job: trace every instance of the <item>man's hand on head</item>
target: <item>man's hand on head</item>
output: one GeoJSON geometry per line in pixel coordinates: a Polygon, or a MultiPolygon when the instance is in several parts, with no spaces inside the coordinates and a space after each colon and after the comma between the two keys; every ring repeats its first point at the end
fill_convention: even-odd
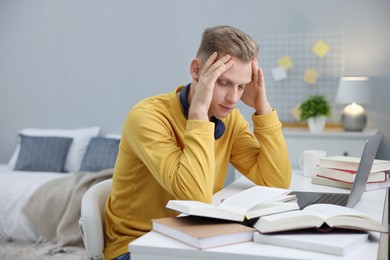
{"type": "Polygon", "coordinates": [[[261,68],[259,68],[258,64],[257,59],[254,59],[252,63],[252,80],[246,87],[241,99],[245,104],[255,109],[257,115],[268,113],[272,111],[272,107],[269,102],[267,98],[266,92],[265,83],[263,72],[261,68]]]}
{"type": "Polygon", "coordinates": [[[218,53],[214,52],[203,65],[200,60],[198,60],[199,66],[199,74],[195,77],[196,85],[193,89],[194,93],[192,97],[191,103],[188,116],[188,119],[201,120],[209,120],[209,116],[208,113],[213,96],[214,87],[216,82],[219,77],[233,65],[233,61],[229,55],[226,55],[219,59],[218,59],[218,53]]]}

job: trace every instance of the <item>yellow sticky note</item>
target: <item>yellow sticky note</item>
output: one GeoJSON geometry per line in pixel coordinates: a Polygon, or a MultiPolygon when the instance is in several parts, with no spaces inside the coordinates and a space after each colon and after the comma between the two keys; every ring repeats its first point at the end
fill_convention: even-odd
{"type": "Polygon", "coordinates": [[[282,67],[286,70],[287,70],[293,67],[293,64],[291,58],[287,55],[286,55],[282,57],[277,60],[277,64],[282,67]]]}
{"type": "Polygon", "coordinates": [[[324,57],[327,52],[328,52],[330,48],[331,47],[324,42],[325,41],[320,40],[313,46],[312,50],[314,54],[320,58],[324,57]]]}
{"type": "Polygon", "coordinates": [[[295,120],[300,121],[300,108],[299,110],[300,104],[298,104],[290,110],[291,115],[293,116],[295,120]]]}
{"type": "Polygon", "coordinates": [[[316,70],[310,69],[306,69],[303,77],[303,81],[305,81],[307,83],[311,84],[315,84],[319,75],[319,74],[316,70]]]}

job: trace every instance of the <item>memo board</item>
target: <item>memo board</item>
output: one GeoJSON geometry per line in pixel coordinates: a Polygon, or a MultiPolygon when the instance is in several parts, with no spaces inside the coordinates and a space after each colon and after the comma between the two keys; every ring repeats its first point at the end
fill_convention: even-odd
{"type": "Polygon", "coordinates": [[[337,91],[339,78],[344,75],[344,36],[340,33],[322,33],[320,34],[295,34],[269,35],[263,36],[258,39],[260,46],[259,64],[263,69],[266,85],[268,98],[273,106],[277,109],[280,120],[284,122],[297,122],[290,111],[310,95],[319,94],[323,95],[331,102],[332,110],[332,115],[327,121],[331,123],[338,122],[341,114],[341,110],[340,105],[335,105],[335,99],[337,91]],[[281,80],[275,80],[271,70],[278,66],[278,60],[287,54],[293,65],[290,69],[286,69],[287,77],[281,80]],[[312,51],[313,47],[319,41],[325,42],[329,49],[321,58],[312,51]],[[306,69],[310,69],[319,73],[316,82],[307,83],[303,79],[306,69]]]}

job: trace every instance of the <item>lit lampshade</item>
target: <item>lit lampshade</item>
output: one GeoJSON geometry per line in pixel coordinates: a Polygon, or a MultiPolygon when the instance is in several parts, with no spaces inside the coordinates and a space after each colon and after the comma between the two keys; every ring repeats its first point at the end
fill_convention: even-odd
{"type": "Polygon", "coordinates": [[[367,116],[365,110],[361,104],[365,104],[370,103],[371,99],[371,95],[368,84],[368,77],[341,77],[339,82],[339,86],[336,99],[336,102],[342,104],[347,104],[343,111],[341,119],[341,124],[345,131],[362,131],[365,127],[367,123],[367,116]]]}

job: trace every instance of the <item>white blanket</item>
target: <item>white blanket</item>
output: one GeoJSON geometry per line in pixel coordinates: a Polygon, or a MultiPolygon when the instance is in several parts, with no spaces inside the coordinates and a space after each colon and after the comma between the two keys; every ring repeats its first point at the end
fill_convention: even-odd
{"type": "Polygon", "coordinates": [[[0,165],[0,240],[13,240],[31,242],[39,242],[43,240],[47,240],[62,245],[81,245],[81,237],[78,228],[78,221],[80,214],[81,199],[84,193],[89,187],[95,183],[112,177],[112,169],[106,170],[96,173],[66,173],[40,172],[10,171],[5,165],[0,165]]]}
{"type": "Polygon", "coordinates": [[[30,222],[22,211],[22,208],[30,196],[40,187],[44,184],[52,180],[69,176],[70,174],[43,172],[33,172],[11,171],[2,165],[0,173],[0,240],[17,240],[34,242],[39,240],[40,236],[35,230],[30,222]]]}

